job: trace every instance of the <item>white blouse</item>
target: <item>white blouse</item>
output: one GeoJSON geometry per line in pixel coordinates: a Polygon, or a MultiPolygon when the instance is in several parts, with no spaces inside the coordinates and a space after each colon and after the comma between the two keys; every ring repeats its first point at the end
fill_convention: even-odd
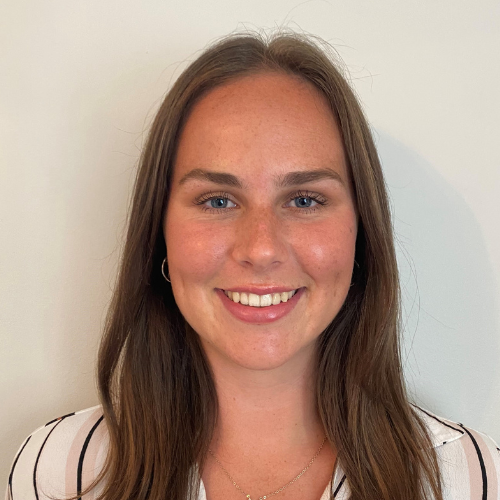
{"type": "MultiPolygon", "coordinates": [[[[37,430],[27,438],[14,458],[8,481],[6,500],[45,500],[68,497],[81,492],[96,478],[104,463],[108,444],[108,436],[100,405],[55,419],[37,430]]],[[[423,410],[419,410],[430,431],[431,437],[439,459],[443,479],[445,500],[500,500],[500,450],[492,439],[481,433],[436,416],[423,410]]],[[[336,500],[347,500],[349,496],[349,486],[340,464],[337,468],[334,478],[319,500],[329,500],[331,489],[336,500]]],[[[101,489],[97,488],[83,496],[81,500],[94,500],[101,489]]],[[[207,500],[204,486],[201,482],[199,500],[207,500]]]]}

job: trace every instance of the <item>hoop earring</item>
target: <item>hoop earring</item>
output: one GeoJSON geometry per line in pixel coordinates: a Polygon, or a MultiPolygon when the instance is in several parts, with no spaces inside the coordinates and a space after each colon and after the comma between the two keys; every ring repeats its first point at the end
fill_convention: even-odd
{"type": "Polygon", "coordinates": [[[167,275],[165,274],[164,269],[164,265],[167,260],[166,256],[162,262],[161,269],[161,271],[163,276],[165,280],[171,283],[170,279],[167,277],[168,273],[168,271],[167,270],[167,275]]]}

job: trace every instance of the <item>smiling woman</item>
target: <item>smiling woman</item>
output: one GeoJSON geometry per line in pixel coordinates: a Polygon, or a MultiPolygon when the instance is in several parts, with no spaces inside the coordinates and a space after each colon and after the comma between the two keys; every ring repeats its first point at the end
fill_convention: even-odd
{"type": "Polygon", "coordinates": [[[153,124],[138,172],[123,259],[99,355],[99,386],[102,406],[59,418],[30,435],[15,458],[9,481],[9,499],[96,498],[103,500],[222,500],[227,498],[309,500],[345,499],[360,500],[461,500],[497,498],[500,461],[495,444],[488,437],[414,407],[407,399],[399,353],[399,288],[390,214],[381,168],[368,125],[355,96],[327,50],[311,39],[288,32],[265,39],[255,35],[234,35],[210,47],[184,71],[166,97],[153,124]]]}

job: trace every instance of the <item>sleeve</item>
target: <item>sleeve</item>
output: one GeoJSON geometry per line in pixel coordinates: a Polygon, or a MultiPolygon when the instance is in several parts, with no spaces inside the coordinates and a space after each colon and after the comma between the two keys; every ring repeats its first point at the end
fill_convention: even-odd
{"type": "Polygon", "coordinates": [[[22,500],[37,500],[37,487],[36,483],[37,473],[37,469],[43,448],[54,430],[60,423],[62,419],[50,422],[34,431],[23,443],[14,458],[12,466],[9,473],[6,495],[6,500],[14,500],[14,498],[22,500]],[[15,475],[16,481],[13,480],[15,475]]]}
{"type": "MultiPolygon", "coordinates": [[[[8,479],[6,500],[47,500],[57,498],[66,498],[80,494],[95,480],[103,466],[107,450],[107,431],[100,407],[95,407],[90,409],[66,415],[50,422],[38,429],[25,440],[14,458],[8,479]]],[[[95,490],[85,495],[81,499],[90,500],[95,497],[95,490]]]]}
{"type": "Polygon", "coordinates": [[[467,468],[470,496],[471,500],[476,499],[500,500],[500,449],[495,441],[487,435],[459,424],[465,433],[462,439],[463,450],[468,467],[467,468]]]}

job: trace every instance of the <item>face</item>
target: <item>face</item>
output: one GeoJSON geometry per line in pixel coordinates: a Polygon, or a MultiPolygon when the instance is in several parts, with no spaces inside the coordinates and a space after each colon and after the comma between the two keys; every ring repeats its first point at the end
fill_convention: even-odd
{"type": "Polygon", "coordinates": [[[350,287],[354,260],[357,220],[349,174],[339,131],[325,98],[309,83],[287,75],[266,73],[241,78],[212,90],[194,106],[180,137],[164,226],[170,277],[175,300],[184,317],[198,334],[211,363],[233,363],[249,369],[273,369],[313,355],[315,341],[340,310],[350,287]],[[290,299],[287,292],[297,291],[290,299]]]}

